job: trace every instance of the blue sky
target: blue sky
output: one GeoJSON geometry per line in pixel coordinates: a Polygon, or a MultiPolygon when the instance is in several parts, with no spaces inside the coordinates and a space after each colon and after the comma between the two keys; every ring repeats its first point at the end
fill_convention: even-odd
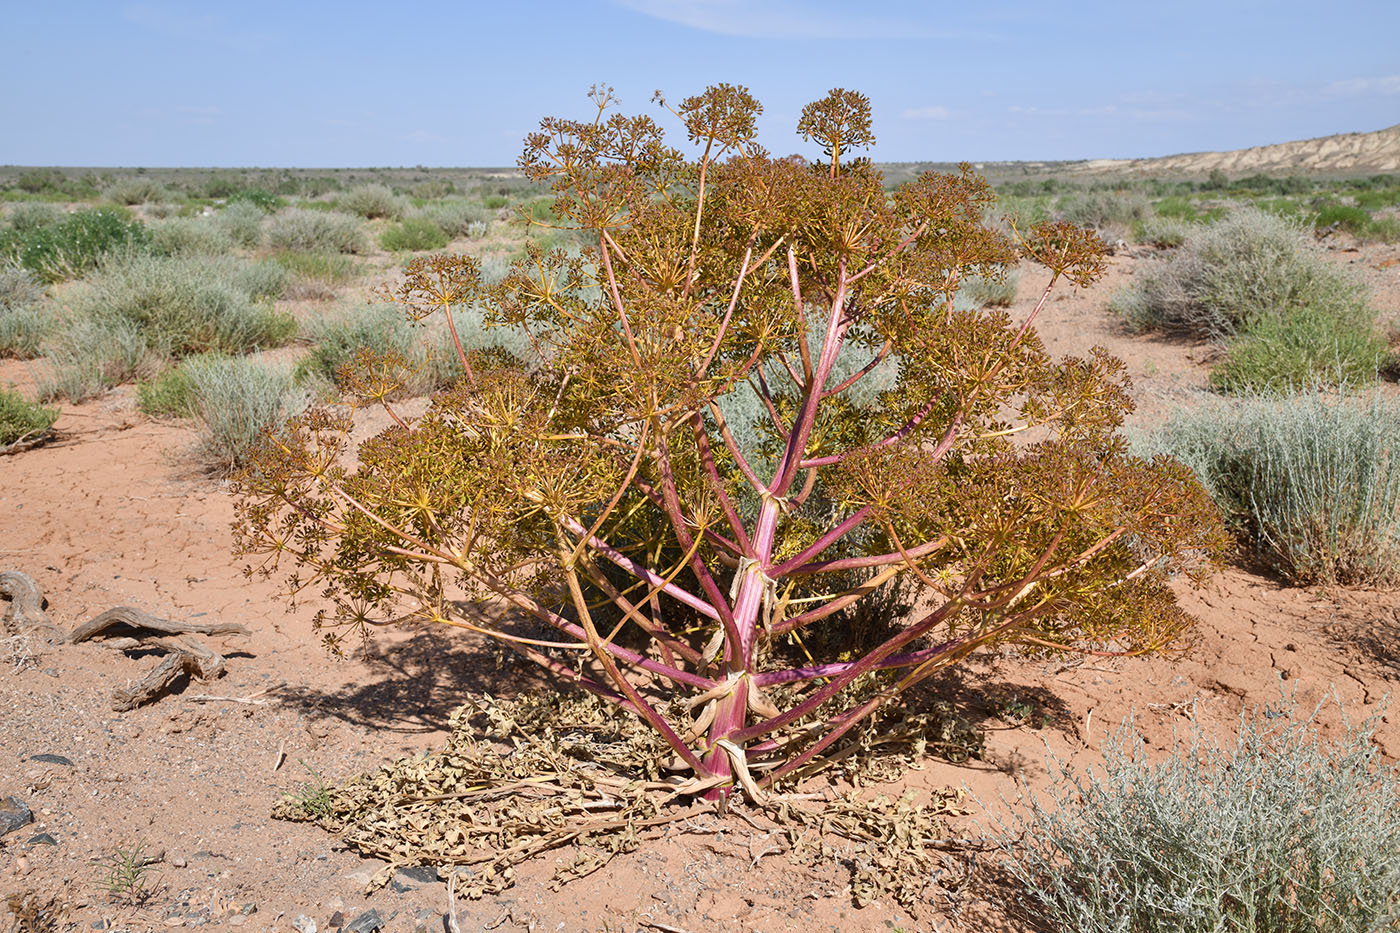
{"type": "Polygon", "coordinates": [[[659,87],[674,100],[721,81],[746,85],[764,102],[762,142],[777,153],[802,150],[792,131],[802,105],[839,85],[869,94],[876,112],[877,160],[1009,160],[1147,156],[1248,146],[1351,131],[1369,131],[1400,123],[1400,0],[1298,3],[1290,0],[958,2],[899,0],[581,0],[534,2],[219,2],[8,1],[0,37],[0,164],[266,166],[494,165],[513,164],[522,138],[544,114],[586,116],[588,87],[599,80],[614,86],[626,111],[657,112],[650,95],[659,87]]]}

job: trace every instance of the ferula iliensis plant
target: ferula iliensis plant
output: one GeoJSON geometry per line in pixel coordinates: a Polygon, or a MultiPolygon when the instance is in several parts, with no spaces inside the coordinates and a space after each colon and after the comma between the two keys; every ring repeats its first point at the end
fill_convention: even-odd
{"type": "MultiPolygon", "coordinates": [[[[354,468],[343,465],[351,421],[327,410],[306,414],[265,450],[241,481],[240,544],[266,574],[290,557],[293,589],[317,587],[335,606],[320,617],[332,646],[350,629],[416,619],[478,631],[648,722],[695,778],[689,788],[719,799],[739,788],[752,797],[821,757],[850,730],[905,690],[983,647],[1011,642],[1035,650],[1159,651],[1177,644],[1190,622],[1165,584],[1170,573],[1206,574],[1224,540],[1215,509],[1182,465],[1131,457],[1116,432],[1129,405],[1121,363],[1096,348],[1083,358],[1050,359],[1032,326],[1056,284],[1088,285],[1102,270],[1102,244],[1088,231],[1044,223],[1014,241],[981,225],[993,193],[973,172],[926,174],[889,194],[869,160],[851,154],[874,143],[868,99],[840,89],[803,109],[798,132],[822,157],[773,157],[755,141],[759,103],[743,88],[719,84],[666,109],[685,126],[694,157],[669,145],[651,117],[616,114],[611,89],[594,88],[591,120],[546,119],[527,139],[519,167],[555,194],[550,224],[580,231],[582,251],[530,249],[498,284],[483,284],[475,259],[445,254],[413,260],[392,296],[416,319],[479,303],[493,324],[524,329],[533,349],[529,362],[456,344],[463,376],[417,420],[404,419],[360,447],[354,468]],[[998,274],[1024,257],[1049,270],[1044,296],[1028,316],[953,307],[965,276],[998,274]],[[916,611],[843,639],[831,631],[898,587],[914,587],[916,611]],[[751,392],[757,417],[745,450],[721,402],[751,392]],[[863,404],[851,391],[873,370],[893,365],[898,374],[863,404]]],[[[385,404],[403,378],[400,359],[362,354],[356,381],[364,403],[385,404]]]]}

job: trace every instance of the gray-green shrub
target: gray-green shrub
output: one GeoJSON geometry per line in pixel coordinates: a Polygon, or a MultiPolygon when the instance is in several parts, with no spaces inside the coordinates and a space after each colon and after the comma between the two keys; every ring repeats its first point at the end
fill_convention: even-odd
{"type": "Polygon", "coordinates": [[[1348,319],[1364,312],[1365,300],[1361,286],[1339,269],[1327,263],[1306,229],[1295,221],[1246,207],[1211,225],[1198,228],[1171,257],[1147,264],[1137,274],[1135,284],[1114,303],[1131,325],[1213,339],[1226,339],[1268,318],[1281,318],[1295,309],[1307,308],[1318,314],[1348,319]]]}
{"type": "Polygon", "coordinates": [[[453,239],[468,238],[479,238],[487,232],[491,215],[489,211],[465,201],[447,201],[426,206],[421,213],[442,229],[453,239]]]}
{"type": "Polygon", "coordinates": [[[169,195],[161,185],[151,178],[127,177],[118,180],[103,190],[102,194],[105,199],[123,205],[134,205],[159,202],[168,199],[169,195]]]}
{"type": "Polygon", "coordinates": [[[1257,394],[1241,399],[1210,399],[1176,413],[1164,426],[1137,441],[1138,453],[1171,455],[1191,468],[1222,510],[1238,538],[1263,561],[1293,583],[1400,584],[1400,409],[1377,394],[1355,397],[1333,392],[1311,392],[1297,395],[1257,394]]]}
{"type": "Polygon", "coordinates": [[[272,249],[306,251],[324,251],[348,253],[362,253],[368,250],[368,238],[361,222],[357,217],[339,212],[309,210],[304,208],[291,208],[273,215],[267,223],[266,240],[272,249]]]}
{"type": "Polygon", "coordinates": [[[286,369],[243,358],[230,358],[207,355],[186,360],[181,367],[188,379],[190,404],[202,431],[197,456],[213,472],[226,475],[244,465],[251,450],[288,418],[306,406],[305,394],[294,386],[291,374],[286,369]]]}
{"type": "Polygon", "coordinates": [[[51,312],[28,306],[12,306],[0,303],[0,357],[9,357],[21,359],[32,359],[41,355],[43,344],[52,327],[51,312]]]}
{"type": "Polygon", "coordinates": [[[235,242],[225,229],[204,218],[177,218],[152,223],[149,228],[151,236],[150,248],[153,253],[165,256],[219,256],[227,254],[234,248],[235,242]]]}
{"type": "Polygon", "coordinates": [[[1189,221],[1173,217],[1152,216],[1143,221],[1136,228],[1134,237],[1135,241],[1162,249],[1181,247],[1197,231],[1197,225],[1189,221]]]}
{"type": "Polygon", "coordinates": [[[136,256],[105,262],[76,300],[77,313],[92,319],[119,318],[133,323],[156,351],[174,357],[213,350],[240,352],[282,344],[296,332],[291,318],[258,301],[278,295],[286,286],[287,272],[275,263],[256,263],[234,258],[136,256]]]}
{"type": "Polygon", "coordinates": [[[1024,888],[1029,912],[1074,933],[1244,933],[1380,933],[1400,926],[1400,779],[1371,742],[1372,722],[1352,729],[1337,743],[1320,743],[1311,716],[1300,716],[1293,697],[1241,716],[1238,740],[1224,745],[1204,735],[1193,714],[1189,736],[1158,764],[1148,760],[1141,734],[1129,723],[1105,745],[1103,773],[1076,774],[1060,764],[1048,792],[1049,805],[1033,797],[1030,815],[1016,823],[1020,838],[1002,840],[1012,874],[1024,888]]]}
{"type": "Polygon", "coordinates": [[[385,185],[372,183],[352,188],[338,199],[337,204],[340,208],[368,219],[382,218],[393,219],[400,219],[405,214],[405,202],[385,185]]]}
{"type": "Polygon", "coordinates": [[[63,398],[79,403],[116,385],[160,369],[161,362],[136,324],[123,318],[94,319],[89,317],[78,317],[64,322],[43,349],[52,370],[40,387],[39,396],[47,400],[63,398]]]}
{"type": "Polygon", "coordinates": [[[987,307],[1008,307],[1016,300],[1019,282],[1019,272],[1012,268],[1000,276],[990,275],[973,275],[964,280],[957,293],[959,303],[965,302],[976,308],[987,307]]]}
{"type": "Polygon", "coordinates": [[[159,367],[162,361],[213,350],[230,354],[283,344],[296,333],[295,320],[260,300],[278,295],[286,287],[287,271],[273,263],[256,263],[231,257],[164,257],[140,254],[108,260],[75,296],[66,324],[48,349],[54,368],[49,393],[79,400],[159,367]]]}
{"type": "Polygon", "coordinates": [[[1151,213],[1150,203],[1143,194],[1136,192],[1084,191],[1063,195],[1057,203],[1055,213],[1057,218],[1077,225],[1102,231],[1111,228],[1125,228],[1137,221],[1144,221],[1151,213]]]}
{"type": "Polygon", "coordinates": [[[246,200],[231,201],[213,217],[214,222],[231,240],[241,246],[253,248],[261,244],[263,223],[267,215],[263,209],[253,202],[246,200]]]}
{"type": "MultiPolygon", "coordinates": [[[[353,308],[339,316],[317,319],[307,326],[306,335],[315,347],[297,366],[297,377],[323,379],[344,388],[341,371],[361,350],[398,354],[414,372],[406,380],[400,395],[407,396],[427,393],[454,383],[462,372],[455,345],[446,326],[440,324],[415,326],[407,320],[400,309],[393,305],[371,304],[353,308]],[[431,338],[426,341],[417,326],[432,326],[431,338]]],[[[498,349],[523,360],[529,355],[528,339],[522,331],[509,327],[487,327],[478,308],[454,309],[454,320],[464,349],[468,351],[498,349]]]]}
{"type": "Polygon", "coordinates": [[[43,298],[45,291],[43,284],[38,281],[31,271],[14,262],[0,262],[0,308],[4,307],[17,308],[34,304],[43,298]]]}
{"type": "Polygon", "coordinates": [[[21,202],[12,206],[5,218],[5,224],[8,229],[21,233],[48,227],[58,223],[63,213],[54,205],[41,202],[21,202]]]}

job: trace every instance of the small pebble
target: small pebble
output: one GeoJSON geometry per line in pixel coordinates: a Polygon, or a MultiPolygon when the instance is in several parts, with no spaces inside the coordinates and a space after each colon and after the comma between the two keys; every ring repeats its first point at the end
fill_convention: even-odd
{"type": "Polygon", "coordinates": [[[187,858],[176,856],[169,861],[171,865],[176,868],[185,868],[188,864],[187,858]]]}

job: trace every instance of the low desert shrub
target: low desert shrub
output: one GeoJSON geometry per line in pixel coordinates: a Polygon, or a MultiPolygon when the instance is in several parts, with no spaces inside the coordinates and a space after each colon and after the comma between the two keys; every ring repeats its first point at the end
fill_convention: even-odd
{"type": "Polygon", "coordinates": [[[245,203],[255,206],[266,214],[286,206],[286,200],[264,189],[254,188],[237,191],[229,196],[226,203],[229,206],[245,203]]]}
{"type": "Polygon", "coordinates": [[[508,198],[502,195],[487,195],[482,199],[482,203],[485,208],[489,210],[499,210],[506,207],[510,202],[508,198]]]}
{"type": "Polygon", "coordinates": [[[231,201],[212,218],[216,226],[231,240],[241,246],[251,248],[257,247],[261,243],[266,212],[256,204],[250,201],[231,201]]]}
{"type": "Polygon", "coordinates": [[[83,316],[62,321],[42,350],[52,369],[40,387],[39,396],[47,400],[63,398],[79,403],[112,387],[159,370],[162,362],[136,324],[123,318],[96,319],[83,316]]]}
{"type": "Polygon", "coordinates": [[[103,256],[116,251],[142,248],[149,242],[149,232],[142,223],[129,219],[125,211],[109,208],[99,208],[63,215],[52,224],[23,230],[11,229],[0,234],[0,259],[18,263],[31,271],[44,282],[52,282],[81,276],[96,266],[103,256]]]}
{"type": "Polygon", "coordinates": [[[1146,219],[1136,226],[1134,238],[1137,242],[1163,249],[1181,247],[1198,227],[1195,223],[1177,218],[1154,216],[1146,219]]]}
{"type": "Polygon", "coordinates": [[[1150,216],[1151,210],[1147,197],[1137,192],[1117,192],[1100,190],[1077,192],[1062,196],[1057,203],[1055,211],[1057,218],[1076,225],[1102,231],[1127,227],[1150,216]]]}
{"type": "Polygon", "coordinates": [[[8,305],[0,302],[0,357],[10,357],[20,359],[33,359],[40,355],[45,340],[52,329],[52,312],[24,305],[8,305]]]}
{"type": "Polygon", "coordinates": [[[1015,301],[1019,283],[1019,272],[1013,268],[1000,275],[970,275],[962,284],[958,292],[958,299],[976,308],[991,307],[1008,307],[1015,301]]]}
{"type": "Polygon", "coordinates": [[[290,416],[305,406],[305,395],[295,388],[291,374],[285,369],[244,358],[230,358],[207,355],[189,359],[180,366],[189,382],[188,394],[190,406],[202,429],[198,456],[211,471],[222,474],[230,472],[245,464],[251,451],[290,416]]]}
{"type": "Polygon", "coordinates": [[[191,417],[195,414],[192,391],[192,382],[185,364],[201,357],[193,357],[163,370],[153,378],[140,380],[137,384],[137,406],[140,411],[154,417],[191,417]]]}
{"type": "Polygon", "coordinates": [[[121,205],[135,205],[161,202],[169,199],[169,193],[157,182],[149,178],[127,177],[118,180],[103,190],[102,195],[105,199],[121,205]]]}
{"type": "Polygon", "coordinates": [[[478,238],[485,235],[489,224],[490,215],[488,211],[464,201],[451,201],[429,205],[422,210],[422,215],[432,221],[453,239],[466,238],[478,238]]]}
{"type": "Polygon", "coordinates": [[[51,391],[77,400],[160,366],[160,361],[211,351],[238,353],[283,344],[297,332],[294,319],[263,301],[282,292],[288,275],[279,265],[231,258],[164,257],[139,255],[106,262],[75,297],[71,317],[50,352],[56,370],[51,391]],[[107,341],[100,338],[105,329],[113,338],[107,341]]]}
{"type": "Polygon", "coordinates": [[[1322,382],[1357,385],[1375,381],[1387,358],[1387,345],[1374,328],[1374,314],[1362,305],[1356,305],[1352,316],[1325,315],[1310,307],[1299,307],[1279,317],[1266,318],[1227,342],[1225,359],[1210,370],[1210,384],[1222,392],[1239,393],[1252,391],[1297,389],[1322,382]]]}
{"type": "Polygon", "coordinates": [[[332,252],[287,250],[273,254],[272,259],[295,277],[303,281],[332,286],[344,285],[354,280],[359,272],[355,260],[346,254],[332,252]]]}
{"type": "Polygon", "coordinates": [[[405,214],[405,202],[386,186],[381,184],[368,184],[352,188],[338,199],[337,206],[341,209],[368,219],[384,218],[397,220],[405,214]]]}
{"type": "Polygon", "coordinates": [[[1166,759],[1154,764],[1145,751],[1142,735],[1129,722],[1105,744],[1103,772],[1074,773],[1061,764],[1047,793],[1048,804],[1033,796],[1030,814],[1014,827],[1021,835],[1003,842],[1013,876],[1023,885],[1029,912],[1075,933],[1215,933],[1227,930],[1278,933],[1377,933],[1400,926],[1400,778],[1371,742],[1373,722],[1350,728],[1339,742],[1320,741],[1311,715],[1301,714],[1292,696],[1241,717],[1238,739],[1223,743],[1207,736],[1193,715],[1189,734],[1166,759]]]}
{"type": "Polygon", "coordinates": [[[31,439],[47,432],[58,418],[59,412],[57,408],[49,408],[27,400],[12,388],[0,388],[0,449],[31,439]]]}
{"type": "Polygon", "coordinates": [[[1258,558],[1285,578],[1298,584],[1329,583],[1384,585],[1400,583],[1400,410],[1379,395],[1351,397],[1332,392],[1311,392],[1295,395],[1258,394],[1232,400],[1210,399],[1177,413],[1164,427],[1137,442],[1142,454],[1168,454],[1191,468],[1224,513],[1233,531],[1258,558]]]}
{"type": "Polygon", "coordinates": [[[1172,257],[1147,265],[1131,290],[1136,296],[1127,305],[1135,309],[1134,325],[1216,339],[1229,338],[1268,318],[1280,319],[1298,308],[1311,308],[1315,313],[1346,319],[1356,318],[1365,302],[1361,288],[1341,270],[1325,262],[1306,228],[1295,222],[1248,207],[1194,233],[1172,257]]]}
{"type": "Polygon", "coordinates": [[[24,202],[12,206],[5,216],[5,228],[19,233],[23,233],[51,226],[59,222],[63,214],[58,208],[50,204],[39,202],[24,202]]]}
{"type": "Polygon", "coordinates": [[[0,263],[0,307],[16,308],[35,304],[44,297],[45,289],[30,270],[14,262],[0,263]]]}
{"type": "Polygon", "coordinates": [[[104,264],[75,302],[78,313],[94,320],[118,318],[134,324],[156,352],[176,358],[211,350],[236,353],[283,344],[295,333],[295,323],[284,313],[276,311],[259,300],[277,296],[286,287],[287,273],[275,263],[255,263],[244,260],[179,257],[136,256],[104,264]]]}
{"type": "MultiPolygon", "coordinates": [[[[372,304],[353,308],[340,316],[317,319],[306,327],[306,337],[315,345],[312,351],[297,364],[296,373],[299,379],[311,378],[328,381],[343,390],[351,388],[355,363],[364,351],[379,356],[392,353],[408,366],[401,376],[402,388],[390,394],[394,397],[420,395],[454,384],[462,374],[449,329],[439,323],[415,327],[395,304],[372,304]]],[[[521,360],[528,352],[528,341],[518,328],[485,326],[480,308],[454,308],[454,322],[464,347],[473,352],[494,349],[521,360]]]]}
{"type": "Polygon", "coordinates": [[[383,248],[390,251],[423,251],[440,249],[446,246],[449,241],[448,235],[430,218],[415,215],[385,230],[381,235],[379,241],[383,248]]]}
{"type": "Polygon", "coordinates": [[[164,256],[221,256],[230,253],[236,243],[224,228],[208,219],[190,217],[165,220],[150,225],[150,249],[153,254],[164,256]]]}
{"type": "Polygon", "coordinates": [[[302,208],[291,208],[274,215],[267,222],[266,237],[267,244],[276,250],[319,251],[350,253],[364,253],[368,247],[368,240],[361,221],[354,216],[332,211],[315,211],[302,208]]]}

